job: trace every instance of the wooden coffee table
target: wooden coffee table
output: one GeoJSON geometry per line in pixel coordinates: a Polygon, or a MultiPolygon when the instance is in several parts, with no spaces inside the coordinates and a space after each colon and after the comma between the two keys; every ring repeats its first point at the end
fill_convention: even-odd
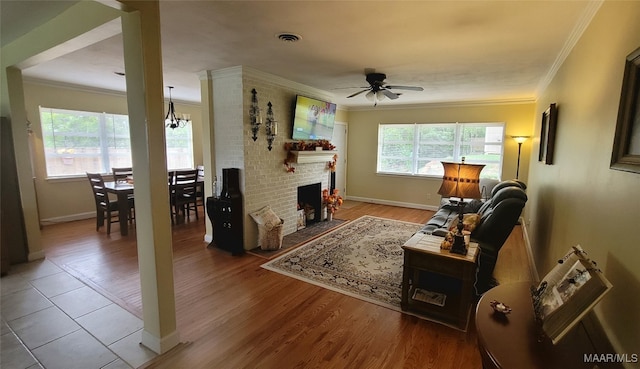
{"type": "Polygon", "coordinates": [[[467,327],[474,294],[473,289],[476,271],[476,262],[479,250],[477,243],[471,242],[467,255],[454,254],[447,250],[441,250],[440,245],[444,238],[418,232],[407,241],[402,247],[404,251],[404,261],[401,308],[406,311],[413,312],[465,331],[467,327]],[[441,295],[445,295],[444,303],[440,307],[441,295]],[[433,302],[425,302],[424,296],[428,301],[432,296],[433,302]]]}

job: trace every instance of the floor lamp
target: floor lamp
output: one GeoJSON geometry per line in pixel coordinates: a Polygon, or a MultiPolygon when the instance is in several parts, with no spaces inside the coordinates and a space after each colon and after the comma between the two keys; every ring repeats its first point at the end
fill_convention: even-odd
{"type": "Polygon", "coordinates": [[[480,173],[485,165],[483,164],[465,164],[463,158],[462,163],[441,162],[444,168],[444,172],[443,181],[438,192],[442,197],[456,197],[460,199],[458,203],[458,218],[457,231],[454,237],[454,242],[451,248],[450,252],[463,255],[467,255],[467,248],[462,231],[464,227],[463,222],[464,198],[476,199],[481,198],[481,194],[479,186],[480,178],[479,180],[480,173]]]}
{"type": "Polygon", "coordinates": [[[518,153],[517,164],[516,179],[519,179],[519,170],[521,154],[521,147],[524,142],[530,137],[528,136],[511,136],[518,144],[518,153]]]}

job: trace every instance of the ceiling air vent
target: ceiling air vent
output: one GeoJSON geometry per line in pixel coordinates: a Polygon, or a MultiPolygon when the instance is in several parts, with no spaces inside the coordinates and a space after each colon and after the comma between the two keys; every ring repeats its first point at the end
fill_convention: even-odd
{"type": "Polygon", "coordinates": [[[301,38],[301,36],[295,34],[289,33],[280,33],[276,35],[278,39],[284,42],[296,42],[300,40],[301,38]]]}

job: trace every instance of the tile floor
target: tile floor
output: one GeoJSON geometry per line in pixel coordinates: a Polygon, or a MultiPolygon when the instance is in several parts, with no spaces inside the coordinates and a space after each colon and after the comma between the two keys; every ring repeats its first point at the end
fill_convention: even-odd
{"type": "Polygon", "coordinates": [[[0,367],[10,369],[34,369],[38,368],[55,369],[129,369],[138,367],[156,356],[154,352],[139,344],[143,325],[142,320],[112,302],[54,264],[46,260],[41,260],[11,267],[8,275],[0,279],[0,318],[1,322],[0,367]]]}

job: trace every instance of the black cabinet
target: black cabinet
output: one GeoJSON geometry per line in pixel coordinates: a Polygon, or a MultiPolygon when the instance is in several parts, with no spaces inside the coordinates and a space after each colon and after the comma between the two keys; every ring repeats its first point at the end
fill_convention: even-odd
{"type": "Polygon", "coordinates": [[[223,169],[223,185],[220,197],[216,198],[211,197],[207,198],[207,212],[213,226],[213,239],[212,244],[219,248],[230,252],[234,255],[240,255],[244,253],[243,238],[243,202],[242,195],[239,188],[239,169],[235,168],[223,169]]]}

